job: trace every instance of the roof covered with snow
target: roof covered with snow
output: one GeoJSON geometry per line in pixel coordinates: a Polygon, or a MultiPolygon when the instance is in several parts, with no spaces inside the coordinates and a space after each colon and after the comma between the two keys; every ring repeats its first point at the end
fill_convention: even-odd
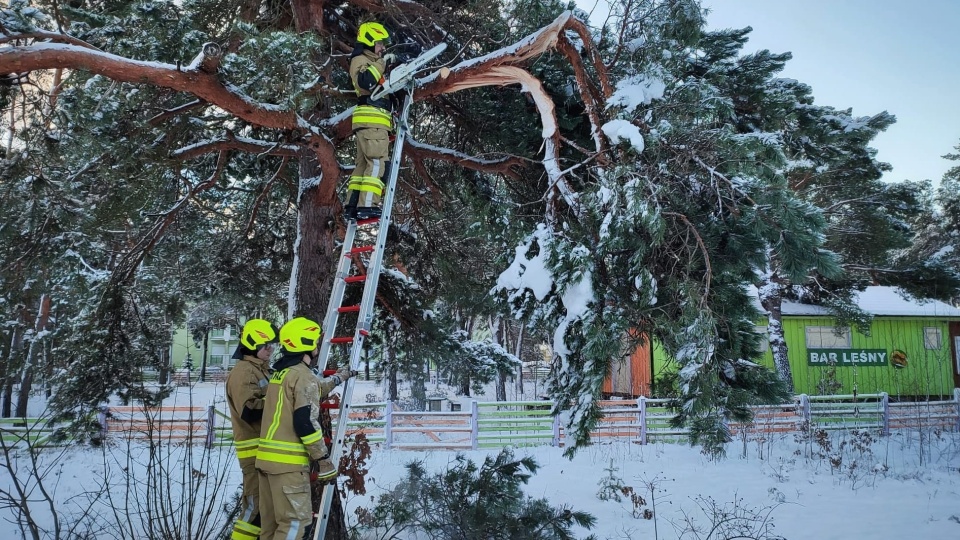
{"type": "MultiPolygon", "coordinates": [[[[943,302],[935,300],[923,300],[907,298],[903,292],[897,287],[878,286],[871,286],[856,294],[858,304],[865,312],[877,316],[953,317],[960,318],[960,309],[943,302]]],[[[826,308],[818,305],[804,304],[785,300],[782,305],[782,315],[799,316],[830,316],[830,311],[826,308]]],[[[757,306],[759,307],[758,293],[756,288],[751,287],[751,293],[757,306]]]]}

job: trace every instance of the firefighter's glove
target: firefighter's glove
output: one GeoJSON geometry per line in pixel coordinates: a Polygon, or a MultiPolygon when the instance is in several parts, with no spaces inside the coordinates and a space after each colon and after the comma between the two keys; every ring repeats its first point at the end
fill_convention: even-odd
{"type": "Polygon", "coordinates": [[[382,58],[387,66],[395,65],[400,62],[397,55],[393,53],[386,53],[382,58]]]}
{"type": "Polygon", "coordinates": [[[336,372],[336,376],[343,382],[344,382],[350,378],[356,376],[357,372],[345,366],[341,368],[336,372]]]}
{"type": "Polygon", "coordinates": [[[328,457],[311,462],[310,469],[310,478],[312,482],[328,483],[336,477],[337,471],[328,457]]]}

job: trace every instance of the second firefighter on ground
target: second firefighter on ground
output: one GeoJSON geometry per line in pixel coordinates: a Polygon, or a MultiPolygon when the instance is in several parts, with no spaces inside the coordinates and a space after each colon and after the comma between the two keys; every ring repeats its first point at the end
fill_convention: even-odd
{"type": "Polygon", "coordinates": [[[310,370],[318,354],[321,334],[320,325],[314,321],[301,317],[290,320],[280,329],[279,336],[283,356],[273,365],[274,371],[267,386],[256,464],[259,475],[261,527],[261,540],[284,539],[299,540],[312,520],[310,477],[312,468],[321,482],[334,479],[338,471],[329,458],[319,418],[321,399],[327,397],[334,387],[354,375],[347,366],[332,376],[320,379],[310,370]]]}

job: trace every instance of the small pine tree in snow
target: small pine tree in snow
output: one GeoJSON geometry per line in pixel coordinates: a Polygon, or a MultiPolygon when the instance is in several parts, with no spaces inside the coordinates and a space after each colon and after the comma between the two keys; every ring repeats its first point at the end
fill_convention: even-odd
{"type": "Polygon", "coordinates": [[[493,456],[488,456],[480,466],[460,454],[447,470],[435,473],[428,472],[421,461],[408,463],[406,476],[385,494],[381,495],[372,509],[360,511],[361,527],[373,531],[383,539],[403,531],[438,540],[509,540],[522,538],[532,540],[571,540],[576,537],[572,533],[573,525],[590,529],[596,521],[590,514],[565,507],[553,507],[544,499],[534,499],[525,495],[522,488],[539,467],[532,457],[516,458],[508,448],[493,456]]]}

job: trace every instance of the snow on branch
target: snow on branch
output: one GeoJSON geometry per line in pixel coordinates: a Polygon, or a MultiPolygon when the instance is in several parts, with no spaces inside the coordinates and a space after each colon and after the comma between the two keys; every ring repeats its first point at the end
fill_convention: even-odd
{"type": "Polygon", "coordinates": [[[431,159],[445,161],[459,165],[469,169],[487,173],[501,174],[515,180],[520,180],[519,170],[525,166],[525,159],[517,156],[506,155],[498,159],[488,160],[478,158],[450,149],[425,144],[408,137],[406,140],[405,153],[415,159],[431,159]]]}
{"type": "Polygon", "coordinates": [[[446,70],[436,72],[419,80],[416,95],[422,99],[476,87],[519,84],[522,90],[529,93],[536,104],[543,125],[544,151],[543,164],[548,176],[552,194],[554,186],[570,208],[578,208],[577,195],[563,176],[558,159],[558,135],[555,105],[539,80],[523,68],[528,62],[551,50],[558,50],[570,60],[574,68],[581,96],[587,107],[598,153],[605,147],[599,135],[600,125],[598,101],[604,101],[613,93],[605,69],[596,51],[587,50],[600,80],[600,91],[596,90],[587,73],[585,65],[575,48],[563,34],[567,29],[577,33],[587,49],[592,42],[585,26],[567,10],[550,24],[516,43],[480,57],[462,62],[446,70]]]}
{"type": "MultiPolygon", "coordinates": [[[[31,45],[0,48],[0,73],[21,73],[40,70],[63,68],[88,71],[117,81],[138,84],[149,84],[192,94],[244,120],[263,127],[275,129],[296,129],[300,127],[297,114],[290,110],[284,110],[275,105],[257,102],[231,85],[224,85],[215,74],[203,71],[204,59],[195,66],[184,68],[165,63],[135,60],[73,44],[49,43],[35,43],[31,45]]],[[[207,60],[206,67],[211,65],[207,60]]]]}
{"type": "Polygon", "coordinates": [[[257,154],[291,157],[298,157],[301,153],[301,147],[297,145],[272,142],[234,136],[231,132],[222,138],[202,141],[179,149],[172,152],[171,157],[178,159],[192,159],[209,153],[230,150],[234,150],[257,154]]]}

